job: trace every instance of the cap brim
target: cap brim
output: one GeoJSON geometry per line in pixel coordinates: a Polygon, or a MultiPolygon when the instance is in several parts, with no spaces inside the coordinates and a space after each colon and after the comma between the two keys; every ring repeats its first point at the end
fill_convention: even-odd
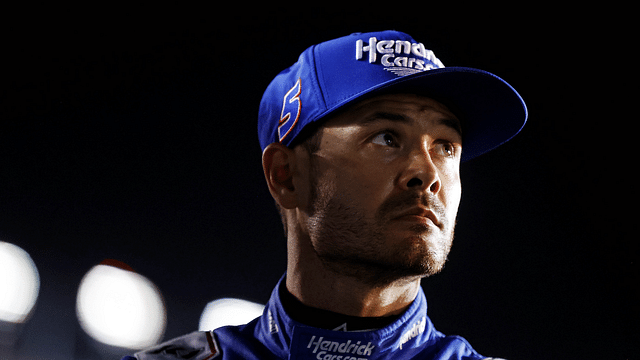
{"type": "Polygon", "coordinates": [[[516,90],[498,76],[482,70],[462,67],[449,67],[426,71],[385,82],[375,87],[346,99],[323,115],[327,114],[361,99],[386,93],[401,92],[409,92],[434,98],[447,106],[461,121],[463,135],[463,149],[461,161],[466,161],[485,153],[506,142],[518,133],[525,124],[528,116],[526,106],[523,100],[516,90]]]}

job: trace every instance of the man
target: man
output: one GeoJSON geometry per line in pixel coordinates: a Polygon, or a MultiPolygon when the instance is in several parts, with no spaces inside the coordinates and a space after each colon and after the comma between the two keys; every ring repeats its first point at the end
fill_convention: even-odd
{"type": "Polygon", "coordinates": [[[435,330],[426,312],[426,300],[420,284],[421,279],[441,271],[452,244],[456,215],[461,195],[460,164],[499,145],[518,133],[527,119],[526,106],[516,91],[500,78],[480,70],[465,68],[445,68],[432,52],[406,34],[394,30],[364,34],[354,34],[313,46],[303,52],[296,64],[279,74],[268,87],[261,101],[258,126],[266,182],[282,216],[288,243],[287,273],[277,285],[263,315],[245,326],[220,328],[209,332],[196,332],[136,354],[137,359],[480,359],[484,359],[462,337],[445,335],[435,330]]]}

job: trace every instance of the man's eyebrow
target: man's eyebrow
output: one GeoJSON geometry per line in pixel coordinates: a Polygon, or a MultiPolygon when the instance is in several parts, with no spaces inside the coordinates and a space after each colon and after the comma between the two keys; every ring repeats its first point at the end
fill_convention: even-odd
{"type": "Polygon", "coordinates": [[[443,118],[439,120],[440,125],[441,124],[447,126],[453,129],[458,132],[459,135],[462,136],[462,129],[460,123],[457,119],[449,118],[443,118]]]}
{"type": "MultiPolygon", "coordinates": [[[[366,124],[374,122],[378,120],[387,120],[397,122],[410,122],[411,120],[401,114],[396,113],[382,112],[376,112],[370,116],[363,119],[361,124],[366,124]]],[[[448,127],[456,131],[460,135],[462,135],[462,131],[460,123],[457,119],[445,117],[438,120],[439,123],[448,127]]]]}
{"type": "Polygon", "coordinates": [[[376,112],[370,116],[363,119],[362,124],[366,124],[374,122],[378,120],[387,120],[397,122],[409,122],[409,119],[402,115],[401,114],[384,112],[376,112]]]}

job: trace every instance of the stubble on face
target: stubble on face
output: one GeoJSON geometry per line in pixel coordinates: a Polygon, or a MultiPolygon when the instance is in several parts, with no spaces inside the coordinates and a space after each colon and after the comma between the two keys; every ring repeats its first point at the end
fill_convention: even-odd
{"type": "Polygon", "coordinates": [[[339,274],[356,278],[369,285],[383,285],[397,280],[427,277],[439,273],[445,264],[453,241],[454,225],[447,220],[444,207],[437,198],[415,192],[404,192],[383,202],[373,217],[367,217],[358,204],[353,203],[349,194],[337,192],[331,181],[324,181],[318,178],[317,163],[312,159],[310,165],[311,188],[309,203],[311,204],[309,222],[309,234],[314,251],[327,269],[339,274]],[[398,236],[388,227],[393,220],[393,215],[417,205],[427,207],[437,214],[441,224],[437,227],[419,224],[415,224],[407,228],[402,239],[392,239],[398,236]]]}

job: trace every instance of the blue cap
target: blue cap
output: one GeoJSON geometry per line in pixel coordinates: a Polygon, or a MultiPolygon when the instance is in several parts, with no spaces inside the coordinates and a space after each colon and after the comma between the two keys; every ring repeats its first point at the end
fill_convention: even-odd
{"type": "Polygon", "coordinates": [[[527,108],[522,98],[509,84],[497,76],[485,71],[466,67],[445,67],[432,51],[406,34],[398,31],[384,31],[369,33],[358,33],[325,42],[310,47],[303,52],[296,63],[276,76],[267,88],[260,103],[258,129],[260,144],[263,150],[271,143],[276,142],[289,146],[305,127],[348,105],[369,97],[387,93],[413,93],[434,98],[449,107],[461,121],[463,137],[462,162],[484,153],[506,142],[520,131],[527,119],[527,108]]]}

